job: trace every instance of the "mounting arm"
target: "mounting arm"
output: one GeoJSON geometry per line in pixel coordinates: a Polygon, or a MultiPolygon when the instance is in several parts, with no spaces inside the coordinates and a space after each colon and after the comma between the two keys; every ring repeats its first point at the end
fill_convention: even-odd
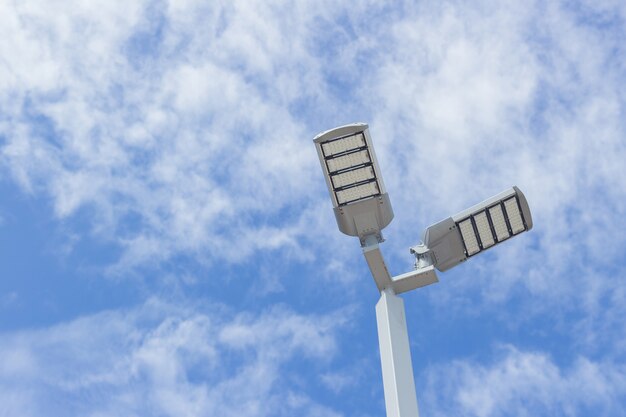
{"type": "MultiPolygon", "coordinates": [[[[425,255],[421,261],[416,261],[416,269],[412,271],[393,277],[390,274],[379,246],[379,236],[372,234],[365,237],[363,248],[363,253],[378,289],[381,293],[387,289],[392,289],[395,294],[400,294],[421,287],[438,282],[438,279],[430,258],[425,255]]],[[[415,248],[410,249],[413,252],[415,248]]]]}

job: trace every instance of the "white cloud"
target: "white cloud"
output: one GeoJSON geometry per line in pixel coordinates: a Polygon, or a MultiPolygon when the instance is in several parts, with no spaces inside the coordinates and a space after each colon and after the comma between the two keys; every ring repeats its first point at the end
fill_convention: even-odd
{"type": "MultiPolygon", "coordinates": [[[[310,227],[302,227],[302,205],[310,204],[322,188],[311,138],[309,114],[333,114],[335,118],[346,112],[329,97],[319,46],[310,46],[328,39],[317,27],[343,17],[344,7],[330,2],[298,2],[206,4],[199,2],[170,2],[163,8],[149,2],[135,3],[129,11],[119,3],[80,5],[56,3],[43,7],[35,1],[4,6],[2,56],[9,57],[0,69],[4,82],[0,91],[4,118],[0,124],[2,166],[27,192],[49,194],[59,218],[71,216],[84,207],[94,207],[93,230],[101,237],[115,241],[126,249],[116,270],[168,258],[180,252],[238,262],[259,249],[300,248],[300,241],[310,227]],[[125,224],[133,215],[138,226],[126,231],[125,224]],[[309,102],[314,104],[304,113],[294,110],[309,102]]],[[[372,9],[365,3],[350,10],[361,14],[372,9]]],[[[349,45],[349,36],[341,41],[349,45]]]]}
{"type": "Polygon", "coordinates": [[[184,308],[152,300],[135,309],[99,313],[45,329],[2,334],[0,353],[4,359],[0,365],[0,414],[32,416],[56,414],[73,415],[169,415],[176,416],[219,415],[223,416],[316,415],[336,416],[341,415],[318,402],[309,394],[316,381],[306,382],[295,373],[287,372],[296,357],[298,363],[314,361],[313,367],[323,369],[330,364],[336,352],[335,335],[345,321],[345,312],[322,316],[300,315],[284,308],[274,308],[257,315],[242,313],[234,315],[222,307],[214,305],[207,309],[184,308]]]}
{"type": "MultiPolygon", "coordinates": [[[[278,37],[275,27],[256,16],[267,12],[274,20],[276,11],[257,4],[257,14],[246,5],[215,6],[195,16],[196,4],[176,4],[165,10],[163,34],[153,39],[159,46],[155,57],[141,55],[154,51],[127,51],[147,24],[149,9],[136,2],[131,10],[109,1],[107,7],[58,5],[52,14],[32,3],[5,6],[6,33],[2,55],[10,58],[2,68],[5,82],[1,91],[6,118],[0,127],[6,143],[1,151],[4,165],[24,188],[32,192],[44,191],[52,197],[57,215],[65,218],[87,204],[97,208],[96,228],[115,240],[115,229],[127,212],[138,213],[142,222],[137,234],[119,242],[131,251],[167,257],[180,251],[215,250],[217,256],[231,257],[243,248],[231,245],[227,231],[255,232],[254,223],[260,223],[258,234],[275,241],[278,247],[293,239],[253,218],[259,213],[275,213],[305,196],[305,189],[312,187],[313,152],[306,145],[310,136],[286,109],[295,94],[282,98],[286,91],[273,83],[274,78],[290,83],[307,72],[306,60],[311,58],[294,37],[278,37]],[[209,12],[225,19],[224,32],[216,32],[204,22],[182,23],[183,16],[204,19],[209,12]],[[231,68],[243,64],[248,69],[238,73],[231,68]],[[272,53],[283,54],[280,66],[272,53]],[[240,23],[250,30],[241,32],[240,23]]],[[[318,90],[312,83],[308,94],[318,90]]]]}
{"type": "MultiPolygon", "coordinates": [[[[591,262],[596,270],[610,267],[625,249],[626,240],[620,226],[626,213],[623,161],[626,157],[623,89],[617,88],[626,78],[626,71],[619,63],[626,54],[623,44],[623,25],[597,25],[583,19],[579,11],[564,4],[531,2],[518,5],[485,3],[427,3],[407,9],[407,13],[388,27],[388,47],[374,55],[380,69],[370,74],[366,96],[372,104],[372,131],[397,218],[388,231],[390,251],[404,254],[404,248],[416,242],[423,228],[510,186],[518,185],[528,198],[534,218],[534,231],[462,266],[464,273],[457,273],[463,284],[449,285],[450,296],[463,298],[464,294],[481,287],[485,301],[496,304],[507,300],[521,288],[536,297],[537,307],[553,308],[555,303],[569,308],[594,285],[585,271],[591,262]],[[484,280],[477,287],[476,275],[484,280]]],[[[599,273],[605,289],[615,285],[599,273]]],[[[440,301],[448,308],[448,298],[440,301]]]]}
{"type": "Polygon", "coordinates": [[[470,361],[456,361],[448,365],[432,366],[427,372],[427,391],[419,405],[426,414],[435,416],[456,415],[484,417],[507,416],[534,416],[538,415],[571,416],[586,415],[586,410],[594,409],[593,415],[604,416],[621,415],[624,411],[622,398],[625,394],[626,369],[609,361],[597,362],[581,356],[568,366],[559,365],[544,353],[520,351],[511,347],[502,348],[498,360],[486,365],[470,361]]]}
{"type": "MultiPolygon", "coordinates": [[[[317,132],[341,123],[368,120],[396,213],[384,248],[392,271],[411,261],[407,252],[425,226],[515,183],[526,193],[534,215],[536,229],[443,277],[440,291],[430,301],[454,315],[496,309],[523,293],[521,321],[544,315],[574,314],[560,334],[577,333],[578,347],[591,355],[601,347],[616,355],[624,349],[622,270],[614,265],[624,251],[623,219],[626,214],[624,91],[624,5],[620,2],[495,4],[491,2],[406,2],[392,10],[385,2],[338,3],[333,1],[211,2],[189,0],[161,2],[0,2],[0,169],[29,193],[48,195],[59,218],[67,219],[89,207],[94,235],[122,246],[122,256],[111,270],[123,274],[136,265],[155,265],[180,253],[202,262],[257,262],[259,251],[279,253],[280,260],[316,261],[324,278],[355,294],[370,280],[356,278],[364,269],[355,240],[338,234],[310,138],[317,132]]],[[[140,414],[138,402],[166,414],[214,414],[263,415],[263,405],[282,413],[333,415],[300,390],[281,391],[289,400],[282,404],[274,394],[281,384],[279,353],[271,343],[268,329],[277,330],[291,355],[319,357],[333,354],[332,326],[300,315],[273,310],[259,319],[244,315],[224,321],[211,314],[175,310],[159,314],[148,308],[139,311],[107,313],[43,331],[9,335],[1,350],[13,360],[2,369],[4,392],[0,409],[40,416],[34,399],[58,397],[79,403],[81,395],[93,395],[102,408],[92,415],[140,414]],[[237,356],[240,367],[233,370],[219,363],[225,352],[237,356]],[[196,368],[208,383],[192,380],[196,368]]],[[[454,409],[478,415],[499,415],[506,405],[549,412],[614,400],[621,393],[609,384],[623,379],[622,372],[610,373],[610,363],[581,358],[561,370],[547,355],[512,351],[492,366],[457,363],[446,369],[463,378],[453,389],[454,409]],[[597,391],[584,392],[574,381],[584,376],[596,381],[597,391]],[[562,383],[553,400],[534,390],[562,383]],[[491,384],[478,386],[474,373],[491,384]]],[[[264,265],[268,278],[261,290],[271,294],[283,288],[274,268],[264,265]]],[[[340,392],[351,378],[327,372],[322,382],[340,392]]]]}
{"type": "MultiPolygon", "coordinates": [[[[353,284],[355,262],[342,270],[353,243],[337,234],[310,138],[318,131],[336,124],[368,118],[397,216],[387,232],[391,266],[411,263],[406,251],[426,225],[516,183],[527,195],[536,220],[533,232],[494,251],[490,259],[502,273],[492,277],[479,260],[464,268],[485,278],[483,298],[496,303],[507,300],[520,285],[541,301],[568,302],[588,286],[583,260],[592,259],[604,267],[623,252],[625,240],[616,224],[626,215],[626,189],[620,181],[625,156],[622,83],[624,79],[622,25],[603,26],[580,18],[579,11],[562,4],[495,5],[490,2],[404,4],[395,10],[375,2],[347,6],[329,2],[238,2],[218,5],[186,0],[157,7],[151,3],[135,3],[128,11],[115,2],[94,6],[53,3],[54,14],[32,2],[2,6],[3,31],[0,100],[5,116],[0,122],[1,164],[28,192],[49,194],[59,218],[71,216],[84,207],[94,207],[93,232],[125,248],[114,271],[123,272],[134,265],[152,265],[182,253],[208,263],[214,261],[245,262],[259,251],[279,251],[302,261],[324,258],[328,274],[353,284]]],[[[592,6],[601,15],[623,16],[618,3],[592,6]]],[[[471,279],[449,287],[453,297],[476,287],[471,279]]]]}
{"type": "Polygon", "coordinates": [[[354,369],[349,372],[333,372],[327,373],[321,376],[322,382],[333,391],[336,393],[340,393],[348,387],[356,386],[357,382],[357,378],[354,374],[354,369]]]}

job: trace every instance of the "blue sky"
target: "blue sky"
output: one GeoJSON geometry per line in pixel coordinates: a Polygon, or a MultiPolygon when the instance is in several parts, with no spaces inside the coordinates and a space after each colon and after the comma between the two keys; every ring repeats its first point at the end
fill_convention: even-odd
{"type": "Polygon", "coordinates": [[[526,194],[533,214],[535,229],[446,273],[436,285],[404,295],[419,405],[423,416],[616,416],[626,414],[626,263],[623,256],[626,249],[626,7],[622,1],[526,2],[402,1],[398,2],[282,1],[5,1],[0,7],[0,416],[381,416],[384,408],[374,309],[378,294],[355,239],[338,232],[312,140],[321,131],[352,122],[368,122],[395,213],[382,248],[393,275],[408,271],[413,263],[407,248],[418,242],[424,228],[514,184],[526,194]]]}

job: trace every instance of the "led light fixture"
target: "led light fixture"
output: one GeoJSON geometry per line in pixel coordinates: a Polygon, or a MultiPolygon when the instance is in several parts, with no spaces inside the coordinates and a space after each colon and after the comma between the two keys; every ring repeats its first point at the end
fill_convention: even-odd
{"type": "Polygon", "coordinates": [[[445,271],[473,256],[482,252],[508,239],[532,228],[532,219],[527,201],[522,192],[517,187],[513,187],[460,213],[431,226],[425,231],[422,248],[418,251],[418,247],[412,248],[412,252],[423,257],[424,252],[429,255],[433,265],[440,271],[445,271]],[[423,247],[428,248],[428,252],[423,247]]]}
{"type": "Polygon", "coordinates": [[[384,186],[370,137],[368,125],[363,123],[355,123],[330,130],[319,134],[314,139],[333,205],[336,219],[340,230],[346,234],[360,237],[363,246],[366,235],[375,235],[378,241],[382,241],[382,229],[388,225],[393,218],[393,213],[389,199],[384,186]]]}

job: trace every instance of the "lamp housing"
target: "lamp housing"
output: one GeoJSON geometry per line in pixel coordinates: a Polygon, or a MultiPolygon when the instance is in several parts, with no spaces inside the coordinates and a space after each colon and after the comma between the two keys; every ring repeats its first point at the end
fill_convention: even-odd
{"type": "Polygon", "coordinates": [[[372,143],[368,125],[364,123],[354,123],[329,130],[318,134],[313,140],[315,144],[331,199],[336,220],[340,231],[347,235],[359,237],[363,246],[367,236],[375,235],[379,242],[383,241],[381,231],[390,223],[394,216],[388,195],[386,191],[372,143]]]}
{"type": "Polygon", "coordinates": [[[446,271],[471,257],[483,252],[523,232],[531,230],[533,225],[531,213],[525,195],[515,186],[482,202],[427,228],[423,237],[423,244],[411,248],[411,252],[415,254],[418,260],[429,258],[430,262],[440,271],[446,271]]]}

